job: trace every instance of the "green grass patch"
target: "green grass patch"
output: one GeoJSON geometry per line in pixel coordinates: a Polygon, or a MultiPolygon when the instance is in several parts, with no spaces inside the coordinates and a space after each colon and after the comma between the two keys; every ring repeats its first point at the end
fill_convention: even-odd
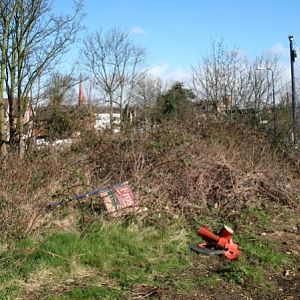
{"type": "MultiPolygon", "coordinates": [[[[103,226],[99,224],[92,227],[84,237],[72,232],[63,232],[55,233],[41,241],[29,238],[16,242],[14,252],[5,251],[1,253],[2,261],[0,268],[0,282],[6,283],[12,280],[28,281],[32,275],[42,269],[57,269],[62,275],[59,284],[63,284],[63,279],[71,275],[75,266],[94,270],[95,276],[104,276],[114,282],[115,286],[125,290],[136,284],[157,284],[165,276],[171,275],[175,271],[185,268],[189,262],[190,251],[187,247],[186,232],[178,230],[178,228],[160,231],[153,227],[148,227],[141,230],[134,226],[111,225],[103,226]]],[[[93,296],[87,290],[75,289],[63,297],[76,298],[78,293],[78,300],[81,294],[87,297],[94,298],[99,294],[102,298],[109,297],[117,291],[112,286],[112,290],[100,289],[93,290],[93,296]]]]}
{"type": "Polygon", "coordinates": [[[247,224],[252,227],[255,226],[255,228],[259,228],[263,229],[267,227],[269,225],[270,219],[271,219],[269,214],[263,209],[252,208],[248,208],[246,209],[245,209],[241,212],[240,219],[239,221],[243,224],[247,224]]]}
{"type": "Polygon", "coordinates": [[[246,233],[242,235],[237,235],[236,239],[239,244],[241,249],[243,253],[247,258],[251,264],[258,265],[272,269],[279,267],[281,267],[287,263],[291,261],[291,257],[287,254],[280,251],[277,244],[269,241],[265,240],[259,236],[251,233],[246,233]]]}
{"type": "Polygon", "coordinates": [[[78,300],[82,299],[86,300],[101,299],[117,299],[121,297],[122,293],[122,291],[118,289],[101,287],[96,287],[80,288],[78,287],[58,296],[52,296],[48,297],[48,300],[59,300],[57,299],[65,300],[69,300],[74,299],[78,300]]]}
{"type": "Polygon", "coordinates": [[[20,288],[17,284],[13,283],[9,283],[0,287],[0,300],[16,299],[17,297],[20,293],[20,288]]]}

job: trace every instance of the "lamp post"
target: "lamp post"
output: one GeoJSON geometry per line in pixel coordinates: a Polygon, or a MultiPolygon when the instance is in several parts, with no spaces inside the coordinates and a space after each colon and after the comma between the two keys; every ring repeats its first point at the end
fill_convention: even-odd
{"type": "Polygon", "coordinates": [[[297,56],[296,50],[294,50],[293,45],[293,35],[289,35],[290,49],[290,53],[291,71],[291,75],[292,95],[292,143],[297,144],[296,124],[296,109],[295,90],[295,84],[294,67],[294,63],[297,56]]]}
{"type": "Polygon", "coordinates": [[[260,67],[255,70],[264,70],[269,71],[271,72],[272,80],[272,96],[273,114],[273,134],[274,144],[276,141],[277,134],[276,117],[275,111],[276,109],[275,92],[275,84],[274,73],[273,69],[272,69],[268,67],[260,67]]]}

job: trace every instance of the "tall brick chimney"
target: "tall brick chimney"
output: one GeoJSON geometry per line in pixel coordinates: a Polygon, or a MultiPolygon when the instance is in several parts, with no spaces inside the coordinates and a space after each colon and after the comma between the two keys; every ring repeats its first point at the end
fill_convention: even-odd
{"type": "Polygon", "coordinates": [[[81,106],[79,107],[83,106],[85,98],[84,95],[83,89],[82,78],[80,77],[79,92],[78,106],[81,106]]]}

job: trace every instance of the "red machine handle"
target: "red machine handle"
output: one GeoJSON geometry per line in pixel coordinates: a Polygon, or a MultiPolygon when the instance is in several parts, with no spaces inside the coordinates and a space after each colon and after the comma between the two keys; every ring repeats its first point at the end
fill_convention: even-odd
{"type": "Polygon", "coordinates": [[[205,240],[208,241],[214,242],[218,242],[220,238],[220,237],[215,234],[211,231],[210,230],[209,228],[205,226],[201,226],[197,232],[197,234],[205,240]]]}

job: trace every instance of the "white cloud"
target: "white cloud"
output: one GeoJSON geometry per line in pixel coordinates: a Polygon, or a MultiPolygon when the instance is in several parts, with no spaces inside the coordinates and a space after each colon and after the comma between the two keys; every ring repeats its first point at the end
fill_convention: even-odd
{"type": "Polygon", "coordinates": [[[145,35],[146,33],[146,31],[140,26],[136,26],[132,28],[131,27],[130,33],[133,35],[145,35]]]}
{"type": "Polygon", "coordinates": [[[189,72],[180,67],[172,67],[165,63],[161,63],[161,64],[155,66],[151,68],[150,68],[149,72],[152,76],[157,77],[161,79],[165,82],[175,82],[173,81],[187,82],[190,76],[189,72]]]}
{"type": "Polygon", "coordinates": [[[189,72],[188,72],[180,67],[177,67],[173,70],[172,70],[170,74],[176,81],[185,82],[190,76],[189,72]]]}
{"type": "Polygon", "coordinates": [[[150,68],[149,72],[152,76],[162,78],[168,68],[168,65],[165,63],[161,63],[163,64],[156,65],[150,68]]]}

